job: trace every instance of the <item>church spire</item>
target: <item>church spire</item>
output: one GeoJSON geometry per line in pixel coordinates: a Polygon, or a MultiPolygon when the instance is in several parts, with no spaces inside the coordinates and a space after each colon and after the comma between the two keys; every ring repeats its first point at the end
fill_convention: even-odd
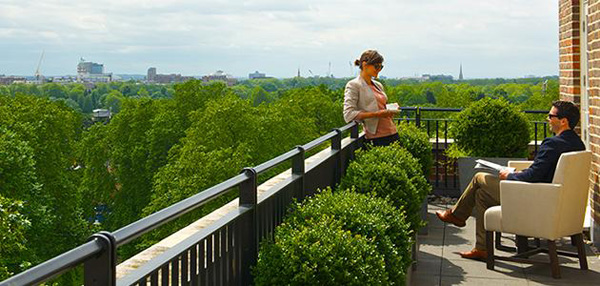
{"type": "Polygon", "coordinates": [[[464,80],[463,79],[462,62],[460,65],[459,82],[460,81],[464,80]]]}

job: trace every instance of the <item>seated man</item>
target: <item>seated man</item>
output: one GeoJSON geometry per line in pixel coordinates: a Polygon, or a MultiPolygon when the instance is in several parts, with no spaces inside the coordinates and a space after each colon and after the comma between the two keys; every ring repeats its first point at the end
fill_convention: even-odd
{"type": "Polygon", "coordinates": [[[547,118],[549,127],[555,136],[544,139],[531,166],[519,172],[511,173],[504,171],[500,172],[498,176],[481,172],[476,174],[457,202],[453,209],[435,212],[439,219],[445,222],[454,224],[459,227],[464,227],[467,219],[471,214],[474,207],[476,208],[475,216],[476,220],[476,247],[470,251],[459,253],[463,258],[480,259],[485,259],[487,255],[483,214],[490,207],[500,205],[499,180],[515,180],[535,183],[539,182],[548,183],[552,181],[560,155],[565,152],[585,150],[585,145],[573,130],[579,121],[580,115],[579,110],[573,103],[566,101],[554,101],[547,118]]]}

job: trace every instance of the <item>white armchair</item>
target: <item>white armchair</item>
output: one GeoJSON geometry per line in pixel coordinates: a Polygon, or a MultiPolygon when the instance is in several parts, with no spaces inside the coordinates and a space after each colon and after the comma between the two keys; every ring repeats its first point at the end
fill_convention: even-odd
{"type": "Polygon", "coordinates": [[[529,168],[533,162],[534,161],[508,161],[508,167],[512,167],[516,169],[516,171],[520,171],[524,169],[529,168]]]}
{"type": "Polygon", "coordinates": [[[582,233],[589,187],[589,179],[591,160],[591,151],[585,151],[563,153],[559,159],[552,183],[530,183],[515,181],[500,181],[500,206],[491,207],[485,212],[484,219],[488,251],[487,268],[493,270],[495,259],[529,263],[535,262],[523,258],[536,253],[545,252],[549,254],[552,273],[553,278],[560,278],[560,271],[557,254],[578,257],[581,269],[587,269],[587,263],[582,233]],[[501,232],[544,239],[548,241],[548,248],[538,248],[510,257],[500,257],[494,255],[494,232],[501,232]],[[570,236],[579,253],[572,253],[557,251],[555,240],[568,236],[570,236]]]}

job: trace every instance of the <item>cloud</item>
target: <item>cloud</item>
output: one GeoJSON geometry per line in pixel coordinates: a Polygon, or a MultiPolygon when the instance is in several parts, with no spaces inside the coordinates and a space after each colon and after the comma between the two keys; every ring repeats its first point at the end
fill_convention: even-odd
{"type": "Polygon", "coordinates": [[[293,77],[298,67],[324,75],[331,61],[334,75],[347,76],[352,74],[348,62],[359,56],[365,48],[378,48],[386,58],[385,74],[393,77],[424,73],[456,73],[462,61],[467,77],[521,76],[527,74],[558,74],[558,1],[536,0],[527,1],[509,0],[491,0],[485,1],[463,0],[395,1],[373,0],[368,2],[355,0],[303,1],[252,0],[240,1],[197,1],[187,0],[165,1],[132,0],[78,1],[47,0],[31,1],[0,0],[0,48],[7,52],[0,56],[0,74],[30,74],[32,62],[36,62],[43,49],[47,54],[42,69],[49,74],[73,74],[78,57],[104,63],[107,70],[119,73],[144,73],[149,65],[156,66],[160,72],[174,72],[197,75],[223,69],[237,76],[244,76],[256,69],[278,77],[293,77]]]}

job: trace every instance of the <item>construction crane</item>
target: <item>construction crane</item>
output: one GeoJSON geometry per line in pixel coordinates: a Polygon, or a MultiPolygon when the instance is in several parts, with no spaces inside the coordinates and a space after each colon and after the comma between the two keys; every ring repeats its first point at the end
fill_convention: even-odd
{"type": "Polygon", "coordinates": [[[41,64],[44,57],[45,51],[43,51],[40,58],[34,75],[37,83],[42,83],[43,81],[43,77],[40,71],[41,64]]]}

